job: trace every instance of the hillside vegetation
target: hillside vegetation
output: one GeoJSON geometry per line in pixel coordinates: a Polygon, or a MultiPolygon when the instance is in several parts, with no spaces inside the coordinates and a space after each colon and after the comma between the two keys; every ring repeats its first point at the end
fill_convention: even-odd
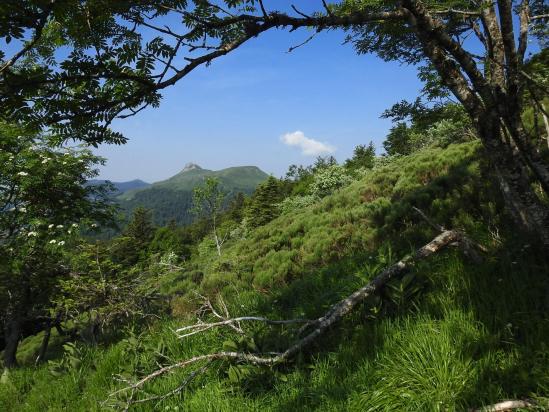
{"type": "Polygon", "coordinates": [[[172,220],[180,224],[189,224],[195,219],[191,212],[192,206],[192,194],[194,188],[203,184],[206,178],[211,177],[219,179],[223,191],[227,193],[229,198],[233,197],[238,193],[251,194],[260,183],[267,179],[268,175],[255,166],[248,166],[232,167],[216,171],[203,169],[196,165],[190,163],[182,171],[168,179],[144,187],[126,191],[116,198],[122,209],[129,214],[138,207],[144,207],[152,211],[153,221],[159,225],[165,225],[172,220]]]}
{"type": "MultiPolygon", "coordinates": [[[[54,332],[50,364],[31,366],[41,335],[29,338],[20,346],[19,357],[29,366],[4,373],[0,387],[0,403],[6,411],[66,410],[89,411],[124,405],[124,396],[107,399],[109,394],[126,385],[124,380],[146,375],[162,365],[222,348],[256,353],[284,350],[296,336],[294,326],[243,325],[245,337],[229,329],[216,329],[180,340],[172,330],[195,321],[195,312],[203,302],[197,292],[219,305],[222,298],[232,316],[259,315],[274,319],[315,318],[377,274],[382,269],[433,238],[437,232],[412,209],[420,208],[430,219],[449,228],[461,230],[487,248],[482,263],[473,263],[456,250],[447,250],[420,264],[401,280],[393,280],[378,297],[372,298],[292,363],[271,368],[224,362],[197,377],[185,390],[163,400],[133,404],[132,410],[261,411],[462,411],[509,399],[533,399],[542,411],[549,406],[549,339],[547,259],[534,241],[516,232],[509,224],[498,193],[482,159],[480,145],[476,141],[440,147],[428,147],[407,156],[388,158],[371,169],[359,169],[346,185],[325,196],[285,209],[268,223],[256,227],[249,222],[234,229],[219,258],[209,235],[193,246],[184,261],[165,251],[141,261],[141,270],[157,272],[156,284],[163,296],[169,296],[169,313],[159,312],[162,319],[115,328],[95,346],[81,343],[59,346],[63,339],[54,332]]],[[[152,381],[135,399],[164,394],[179,386],[189,371],[177,371],[152,381]]]]}

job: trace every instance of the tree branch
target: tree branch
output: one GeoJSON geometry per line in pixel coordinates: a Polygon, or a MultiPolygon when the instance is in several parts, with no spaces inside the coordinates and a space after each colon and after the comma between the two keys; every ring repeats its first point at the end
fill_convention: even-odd
{"type": "Polygon", "coordinates": [[[47,7],[43,11],[39,19],[33,36],[31,40],[18,52],[10,59],[3,64],[0,68],[0,74],[1,74],[14,65],[17,61],[21,57],[28,52],[37,44],[40,39],[42,35],[43,30],[52,11],[55,0],[51,0],[47,7]]]}
{"type": "Polygon", "coordinates": [[[520,7],[519,18],[520,24],[519,33],[519,45],[517,53],[518,54],[519,64],[523,63],[527,47],[528,39],[528,28],[530,20],[530,13],[529,0],[523,0],[520,7]]]}
{"type": "MultiPolygon", "coordinates": [[[[223,351],[196,356],[161,368],[145,376],[136,382],[109,394],[109,398],[119,396],[125,393],[130,393],[127,404],[138,402],[133,400],[135,392],[154,379],[178,369],[184,369],[201,362],[208,362],[198,371],[192,371],[182,385],[166,394],[178,393],[186,387],[185,383],[198,374],[203,372],[209,363],[219,360],[229,360],[257,365],[271,366],[287,362],[322,336],[332,327],[352,311],[367,298],[373,294],[378,292],[392,279],[401,277],[411,269],[417,262],[421,261],[455,243],[462,245],[466,242],[471,242],[459,232],[451,230],[445,230],[418,250],[385,269],[378,275],[364,286],[331,307],[324,315],[312,322],[301,320],[287,320],[275,321],[259,317],[244,317],[228,319],[207,324],[202,323],[178,329],[178,332],[192,330],[186,336],[213,328],[229,325],[235,326],[237,322],[246,320],[253,321],[258,321],[270,324],[282,324],[307,322],[305,327],[300,331],[308,333],[281,353],[265,353],[255,354],[240,352],[223,351]]],[[[164,399],[163,395],[149,400],[164,399]]],[[[224,318],[217,313],[216,317],[224,318]]]]}

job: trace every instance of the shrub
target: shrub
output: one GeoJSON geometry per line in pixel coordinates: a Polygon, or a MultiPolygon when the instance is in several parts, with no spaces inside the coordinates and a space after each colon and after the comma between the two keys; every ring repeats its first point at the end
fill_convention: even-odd
{"type": "Polygon", "coordinates": [[[348,175],[343,167],[338,165],[333,165],[323,169],[316,173],[313,181],[309,190],[311,195],[321,198],[333,193],[336,190],[348,185],[353,179],[348,175]]]}

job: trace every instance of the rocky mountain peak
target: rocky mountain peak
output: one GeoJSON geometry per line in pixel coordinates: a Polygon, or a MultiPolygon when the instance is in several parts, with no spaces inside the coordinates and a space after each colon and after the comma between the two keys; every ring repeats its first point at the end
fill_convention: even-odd
{"type": "Polygon", "coordinates": [[[202,169],[199,165],[191,162],[190,162],[186,164],[182,171],[183,172],[185,172],[193,170],[197,170],[202,169]]]}

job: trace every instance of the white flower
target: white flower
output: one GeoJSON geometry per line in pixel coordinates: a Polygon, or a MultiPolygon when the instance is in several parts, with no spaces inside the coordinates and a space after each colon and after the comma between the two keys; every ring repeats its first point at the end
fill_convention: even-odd
{"type": "Polygon", "coordinates": [[[39,234],[37,232],[31,231],[32,232],[28,232],[27,236],[29,237],[33,236],[31,237],[35,237],[39,234]]]}
{"type": "Polygon", "coordinates": [[[96,228],[98,225],[94,223],[92,224],[91,225],[92,228],[96,228]]]}
{"type": "Polygon", "coordinates": [[[58,242],[54,239],[53,239],[48,242],[51,244],[55,244],[58,242]]]}
{"type": "Polygon", "coordinates": [[[62,164],[65,165],[68,163],[65,161],[63,161],[62,164]]]}
{"type": "Polygon", "coordinates": [[[27,209],[24,207],[22,207],[18,210],[22,213],[26,213],[27,209]]]}
{"type": "Polygon", "coordinates": [[[72,230],[69,229],[67,232],[68,234],[72,234],[72,230]]]}
{"type": "Polygon", "coordinates": [[[48,229],[52,229],[54,226],[54,224],[49,224],[48,227],[48,229]]]}
{"type": "Polygon", "coordinates": [[[56,228],[61,229],[63,228],[63,225],[60,224],[56,226],[56,228]]]}
{"type": "Polygon", "coordinates": [[[65,243],[65,241],[59,241],[58,244],[59,246],[63,246],[65,243]]]}
{"type": "Polygon", "coordinates": [[[28,173],[26,172],[22,171],[17,174],[20,176],[28,176],[28,173]]]}
{"type": "Polygon", "coordinates": [[[47,163],[50,159],[46,158],[44,158],[41,163],[43,164],[47,163]]]}
{"type": "Polygon", "coordinates": [[[74,223],[72,225],[73,228],[77,228],[78,226],[78,224],[74,223]]]}

